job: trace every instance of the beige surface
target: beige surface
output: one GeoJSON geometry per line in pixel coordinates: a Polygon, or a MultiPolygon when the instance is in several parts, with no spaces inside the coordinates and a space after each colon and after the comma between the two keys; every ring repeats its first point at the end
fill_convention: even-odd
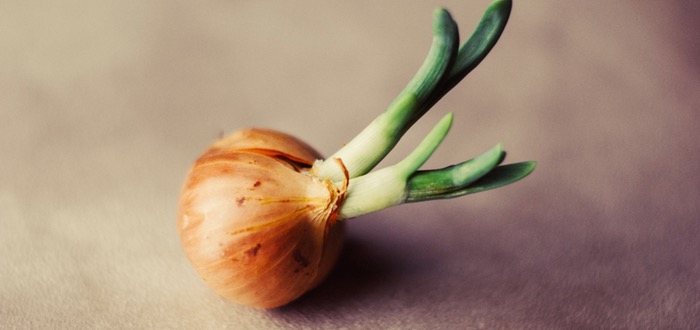
{"type": "Polygon", "coordinates": [[[530,178],[507,188],[461,199],[390,209],[350,222],[350,242],[336,272],[322,287],[283,309],[265,312],[230,304],[218,298],[197,278],[180,251],[175,225],[176,199],[185,172],[198,153],[222,132],[253,126],[280,129],[301,137],[328,155],[379,113],[412,75],[428,49],[431,9],[443,4],[453,12],[465,36],[472,30],[488,1],[315,1],[291,2],[233,1],[205,2],[167,1],[5,1],[0,8],[0,328],[103,328],[457,328],[700,328],[700,177],[697,170],[700,163],[700,51],[697,1],[517,1],[506,33],[488,59],[414,128],[388,161],[398,160],[448,110],[456,113],[454,128],[429,165],[440,166],[462,161],[501,141],[509,152],[508,161],[537,160],[540,166],[530,178]]]}

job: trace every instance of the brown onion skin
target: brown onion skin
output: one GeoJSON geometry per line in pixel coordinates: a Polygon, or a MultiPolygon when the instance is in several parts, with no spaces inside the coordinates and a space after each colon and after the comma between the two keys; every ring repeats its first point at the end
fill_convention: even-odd
{"type": "Polygon", "coordinates": [[[286,134],[270,130],[251,129],[235,133],[216,142],[196,161],[186,178],[179,201],[178,228],[184,253],[200,276],[218,294],[237,303],[262,308],[273,308],[287,304],[320,284],[331,271],[340,254],[344,237],[344,224],[337,221],[337,209],[344,196],[344,189],[304,173],[320,155],[315,150],[299,140],[286,134]]]}

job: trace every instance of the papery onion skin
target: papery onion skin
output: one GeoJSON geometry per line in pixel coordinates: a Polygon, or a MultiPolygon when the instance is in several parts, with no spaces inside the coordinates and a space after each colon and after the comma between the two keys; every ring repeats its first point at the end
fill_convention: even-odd
{"type": "Polygon", "coordinates": [[[344,224],[337,221],[337,209],[343,198],[345,192],[328,180],[323,181],[305,173],[304,169],[321,156],[305,143],[286,134],[270,130],[251,129],[235,133],[213,144],[196,162],[188,174],[179,199],[178,228],[184,252],[197,272],[212,289],[225,298],[241,304],[262,308],[278,307],[292,301],[318,285],[330,272],[337,260],[343,244],[344,224]]]}

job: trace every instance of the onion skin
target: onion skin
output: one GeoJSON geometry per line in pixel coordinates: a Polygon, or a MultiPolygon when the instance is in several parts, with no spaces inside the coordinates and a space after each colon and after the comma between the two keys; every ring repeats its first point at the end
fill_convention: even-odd
{"type": "Polygon", "coordinates": [[[213,290],[222,296],[237,303],[262,308],[274,308],[288,303],[314,288],[329,274],[337,260],[343,245],[344,227],[342,222],[337,221],[337,210],[346,192],[328,180],[320,180],[304,172],[321,155],[300,140],[285,134],[270,130],[251,129],[235,133],[216,142],[196,161],[186,178],[179,201],[178,228],[183,249],[196,271],[213,290]]]}

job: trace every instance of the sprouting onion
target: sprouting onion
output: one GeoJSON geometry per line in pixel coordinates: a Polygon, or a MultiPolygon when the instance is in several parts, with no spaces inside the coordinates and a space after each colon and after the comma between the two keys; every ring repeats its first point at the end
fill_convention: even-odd
{"type": "Polygon", "coordinates": [[[459,47],[458,27],[447,10],[441,8],[434,11],[433,42],[426,59],[414,77],[383,113],[345,146],[326,159],[305,143],[285,133],[261,129],[250,129],[237,132],[216,142],[199,157],[186,177],[179,202],[178,229],[185,254],[204,281],[220,295],[238,303],[263,308],[272,308],[286,304],[318,285],[330,272],[340,253],[344,235],[344,220],[405,203],[452,198],[503,186],[522,179],[534,170],[535,161],[502,165],[506,153],[500,143],[474,159],[440,169],[419,170],[445,138],[452,123],[453,113],[446,114],[411,153],[394,165],[372,171],[414,123],[483,60],[495,44],[504,29],[512,7],[511,0],[496,0],[490,5],[470,38],[459,47]]]}

